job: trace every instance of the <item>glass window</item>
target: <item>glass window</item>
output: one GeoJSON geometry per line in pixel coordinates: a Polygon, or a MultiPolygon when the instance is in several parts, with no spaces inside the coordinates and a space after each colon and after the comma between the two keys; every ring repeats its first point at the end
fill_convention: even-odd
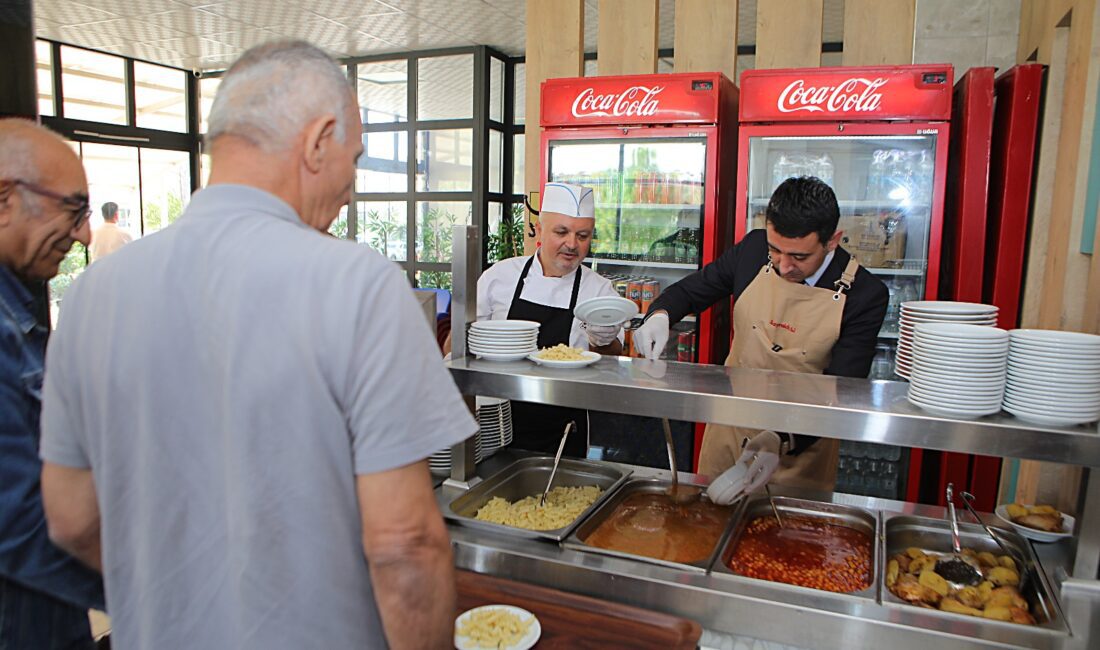
{"type": "Polygon", "coordinates": [[[124,60],[119,57],[62,45],[61,53],[64,117],[69,118],[127,125],[124,60]]]}
{"type": "Polygon", "coordinates": [[[470,191],[472,187],[472,131],[468,129],[422,131],[417,134],[417,191],[470,191]]]}
{"type": "Polygon", "coordinates": [[[101,206],[107,202],[115,202],[119,207],[118,226],[132,235],[135,239],[141,236],[141,214],[138,148],[130,146],[82,143],[82,161],[87,175],[90,201],[93,212],[90,222],[94,242],[96,230],[103,224],[101,206]]]}
{"type": "Polygon", "coordinates": [[[38,113],[43,116],[55,116],[54,102],[52,48],[49,42],[38,40],[36,44],[36,75],[38,99],[38,113]]]}
{"type": "Polygon", "coordinates": [[[417,79],[417,120],[460,119],[472,118],[473,96],[473,55],[456,55],[419,59],[417,79]]]}
{"type": "Polygon", "coordinates": [[[403,130],[393,132],[365,132],[362,137],[364,152],[357,162],[356,190],[360,192],[408,192],[407,170],[408,148],[408,133],[403,130]]]}
{"type": "Polygon", "coordinates": [[[584,61],[584,67],[583,76],[587,77],[591,77],[598,76],[598,60],[594,59],[588,59],[584,61]]]}
{"type": "Polygon", "coordinates": [[[187,151],[173,151],[144,148],[140,150],[142,215],[144,223],[144,234],[147,235],[171,224],[181,215],[190,198],[191,186],[189,155],[187,151]]]}
{"type": "Polygon", "coordinates": [[[514,66],[515,85],[514,92],[514,124],[525,124],[526,77],[525,72],[525,64],[519,63],[514,66]]]}
{"type": "Polygon", "coordinates": [[[348,238],[348,206],[346,205],[341,207],[340,211],[337,217],[330,225],[328,232],[335,237],[340,239],[344,239],[348,238]]]}
{"type": "Polygon", "coordinates": [[[209,115],[215,96],[217,90],[221,82],[221,77],[210,78],[204,77],[199,80],[200,110],[200,133],[206,133],[208,128],[208,123],[209,115]]]}
{"type": "Polygon", "coordinates": [[[407,117],[408,65],[406,60],[357,64],[357,85],[361,119],[363,123],[406,122],[407,117]]]}
{"type": "Polygon", "coordinates": [[[436,288],[452,290],[452,273],[445,271],[425,271],[421,270],[416,272],[416,287],[421,288],[436,288]]]}
{"type": "Polygon", "coordinates": [[[417,262],[430,262],[451,263],[452,247],[453,225],[470,225],[472,204],[468,201],[462,202],[422,202],[417,204],[416,243],[417,262]]]}
{"type": "Polygon", "coordinates": [[[511,190],[513,194],[525,194],[525,134],[521,133],[513,135],[513,186],[511,190]]]}
{"type": "Polygon", "coordinates": [[[500,131],[489,130],[489,150],[488,154],[489,160],[488,178],[489,182],[489,192],[499,193],[502,192],[503,158],[503,135],[500,131]]]}
{"type": "Polygon", "coordinates": [[[490,57],[489,90],[490,90],[489,109],[489,118],[502,123],[504,114],[504,72],[505,66],[504,62],[496,58],[490,57]]]}
{"type": "Polygon", "coordinates": [[[139,127],[187,133],[186,92],[186,73],[181,70],[139,62],[134,62],[136,121],[139,127]]]}
{"type": "Polygon", "coordinates": [[[357,241],[369,245],[384,256],[399,263],[407,260],[407,203],[403,201],[387,202],[376,202],[362,201],[357,203],[358,225],[357,241]]]}

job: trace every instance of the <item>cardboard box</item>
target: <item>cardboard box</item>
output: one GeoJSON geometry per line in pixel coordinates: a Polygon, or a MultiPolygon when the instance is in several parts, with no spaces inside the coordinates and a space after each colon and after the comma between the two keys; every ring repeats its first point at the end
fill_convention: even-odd
{"type": "Polygon", "coordinates": [[[842,216],[837,229],[843,231],[841,245],[860,262],[862,266],[869,268],[898,268],[902,266],[905,256],[907,236],[904,217],[892,212],[842,216]]]}

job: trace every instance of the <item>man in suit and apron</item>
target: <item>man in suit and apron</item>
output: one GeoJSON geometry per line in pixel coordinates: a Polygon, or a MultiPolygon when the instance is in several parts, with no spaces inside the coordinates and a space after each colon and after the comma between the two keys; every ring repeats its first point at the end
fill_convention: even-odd
{"type": "MultiPolygon", "coordinates": [[[[833,189],[815,177],[786,179],[774,192],[766,209],[766,229],[752,231],[715,261],[666,289],[655,301],[634,338],[638,351],[649,359],[657,359],[668,340],[669,327],[690,313],[697,313],[730,296],[734,297],[733,322],[734,335],[726,366],[858,377],[868,376],[889,299],[887,287],[840,246],[839,209],[833,189]]],[[[839,445],[836,440],[708,424],[705,430],[698,472],[716,478],[736,463],[751,464],[769,476],[754,474],[756,486],[771,478],[778,483],[831,491],[835,482],[839,445]]]]}
{"type": "MultiPolygon", "coordinates": [[[[539,219],[535,226],[538,247],[535,254],[502,260],[485,271],[478,280],[477,320],[514,319],[535,321],[540,324],[537,343],[540,349],[560,344],[617,356],[622,350],[622,326],[600,326],[583,323],[574,317],[574,309],[579,302],[596,297],[618,295],[610,281],[581,264],[589,252],[595,227],[594,202],[591,188],[549,181],[544,188],[539,219]]],[[[555,454],[566,424],[573,420],[578,429],[570,434],[564,454],[583,458],[587,455],[588,421],[586,410],[518,402],[512,402],[514,432],[513,447],[555,454]]]]}

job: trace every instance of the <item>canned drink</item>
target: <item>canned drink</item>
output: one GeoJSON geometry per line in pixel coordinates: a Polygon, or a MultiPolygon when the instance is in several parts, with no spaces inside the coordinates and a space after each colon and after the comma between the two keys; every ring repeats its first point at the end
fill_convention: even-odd
{"type": "Polygon", "coordinates": [[[660,283],[655,280],[647,280],[642,284],[641,307],[642,314],[648,313],[649,309],[660,292],[660,283]]]}
{"type": "Polygon", "coordinates": [[[642,295],[642,287],[643,281],[639,278],[632,278],[629,282],[626,297],[636,303],[641,309],[642,295]]]}
{"type": "Polygon", "coordinates": [[[688,362],[694,361],[693,349],[694,347],[694,332],[689,331],[680,333],[677,340],[677,361],[688,362]]]}
{"type": "Polygon", "coordinates": [[[627,297],[628,289],[629,282],[626,280],[618,279],[613,282],[614,288],[620,297],[627,297]]]}

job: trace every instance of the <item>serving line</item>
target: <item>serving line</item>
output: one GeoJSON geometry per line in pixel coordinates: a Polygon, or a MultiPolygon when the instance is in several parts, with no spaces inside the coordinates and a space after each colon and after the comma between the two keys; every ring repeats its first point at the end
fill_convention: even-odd
{"type": "Polygon", "coordinates": [[[448,361],[455,383],[463,393],[589,409],[816,435],[848,440],[1100,467],[1100,438],[1094,425],[1058,427],[1027,423],[1003,412],[972,420],[930,414],[907,402],[908,383],[838,377],[608,356],[580,371],[541,368],[529,362],[492,362],[462,357],[448,361]]]}

